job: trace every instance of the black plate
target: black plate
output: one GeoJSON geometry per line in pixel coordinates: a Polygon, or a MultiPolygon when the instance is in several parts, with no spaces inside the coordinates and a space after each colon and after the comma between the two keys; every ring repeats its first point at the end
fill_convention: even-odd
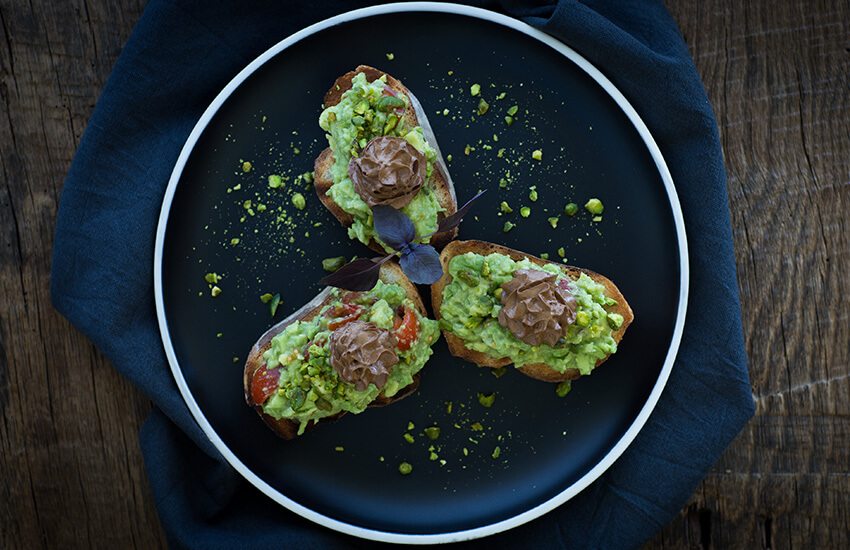
{"type": "Polygon", "coordinates": [[[244,467],[281,495],[319,514],[358,527],[389,533],[434,534],[468,530],[508,520],[563,493],[602,461],[634,423],[661,374],[673,336],[679,304],[680,256],[673,210],[657,166],[641,136],[618,105],[595,80],[557,51],[517,30],[460,14],[414,12],[372,16],[323,29],[274,56],[240,84],[213,116],[192,149],[175,190],[162,246],[162,302],[167,323],[166,348],[173,344],[173,362],[209,426],[244,467]],[[267,175],[306,173],[326,142],[317,122],[323,94],[336,77],[361,63],[376,66],[399,78],[421,99],[445,156],[451,154],[450,168],[460,203],[480,189],[490,190],[461,228],[461,237],[487,240],[555,259],[560,246],[571,264],[601,272],[617,283],[637,315],[617,354],[590,376],[576,382],[567,398],[557,398],[553,386],[511,371],[498,380],[489,371],[450,357],[442,338],[425,369],[419,393],[393,406],[346,417],[287,443],[276,438],[242,399],[242,366],[252,342],[274,322],[259,295],[280,292],[284,299],[275,319],[283,318],[317,293],[323,257],[371,253],[348,237],[305,185],[301,189],[308,207],[300,213],[289,202],[290,181],[282,192],[268,189],[267,175]],[[591,196],[604,200],[604,219],[596,224],[584,210],[572,219],[561,214],[567,201],[583,204],[591,196]],[[435,423],[443,429],[436,447],[445,464],[429,460],[428,442],[420,430],[435,423]],[[468,88],[478,82],[491,109],[480,118],[468,88]],[[222,273],[222,295],[213,299],[203,276],[208,272],[222,273]],[[514,103],[521,108],[516,122],[508,128],[502,117],[514,103]],[[490,410],[478,404],[477,393],[498,393],[490,410]],[[283,206],[294,221],[276,224],[274,212],[283,206]],[[413,474],[402,477],[396,469],[402,460],[413,464],[413,474]],[[402,439],[410,421],[415,425],[413,445],[402,439]],[[505,199],[515,213],[499,216],[499,203],[505,199]],[[528,220],[517,215],[521,205],[533,207],[528,220]],[[530,158],[535,148],[543,151],[541,163],[530,158]],[[531,185],[535,185],[540,199],[529,201],[531,185]],[[517,225],[509,233],[502,232],[507,219],[517,225]],[[560,214],[557,230],[546,219],[560,214]],[[251,161],[252,171],[242,172],[242,161],[251,161]],[[508,171],[509,189],[498,187],[508,171]],[[253,215],[242,204],[250,198],[253,215]]]}

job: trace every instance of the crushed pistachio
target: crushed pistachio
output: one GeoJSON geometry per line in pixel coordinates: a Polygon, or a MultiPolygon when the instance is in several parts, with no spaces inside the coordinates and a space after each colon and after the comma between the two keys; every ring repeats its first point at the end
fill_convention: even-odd
{"type": "Polygon", "coordinates": [[[213,286],[211,289],[211,296],[214,297],[218,297],[221,293],[222,292],[221,288],[217,286],[213,286]]]}
{"type": "Polygon", "coordinates": [[[493,459],[497,459],[500,457],[501,451],[500,447],[496,446],[493,450],[491,456],[493,459]]]}
{"type": "Polygon", "coordinates": [[[423,430],[424,434],[431,440],[433,441],[438,439],[440,435],[440,428],[437,426],[430,426],[423,430]]]}
{"type": "Polygon", "coordinates": [[[537,149],[533,151],[531,155],[534,160],[542,161],[542,150],[538,149],[537,149]]]}
{"type": "Polygon", "coordinates": [[[566,205],[564,209],[565,214],[571,217],[575,215],[578,211],[578,206],[576,203],[572,202],[566,205]]]}
{"type": "Polygon", "coordinates": [[[479,116],[486,114],[489,109],[489,104],[483,99],[485,98],[480,98],[477,110],[479,116]]]}
{"type": "Polygon", "coordinates": [[[538,198],[538,194],[536,188],[536,186],[532,186],[528,189],[530,189],[529,195],[529,199],[533,202],[536,202],[538,198]]]}
{"type": "Polygon", "coordinates": [[[479,392],[477,395],[479,404],[486,408],[490,408],[494,403],[496,396],[495,392],[488,395],[479,392]]]}
{"type": "Polygon", "coordinates": [[[492,369],[491,370],[491,374],[498,379],[502,377],[506,372],[507,371],[507,367],[502,366],[504,367],[500,367],[492,369]]]}
{"type": "Polygon", "coordinates": [[[273,174],[268,176],[268,186],[273,189],[276,189],[282,186],[282,179],[280,175],[273,174]]]}
{"type": "Polygon", "coordinates": [[[542,253],[538,256],[541,258],[545,260],[548,260],[549,258],[549,254],[547,253],[542,253]]]}
{"type": "Polygon", "coordinates": [[[244,161],[241,166],[242,172],[247,173],[251,171],[253,167],[252,168],[252,163],[248,161],[244,161]]]}
{"type": "Polygon", "coordinates": [[[232,238],[230,241],[231,246],[235,246],[239,244],[240,240],[239,238],[232,238]]]}
{"type": "Polygon", "coordinates": [[[470,88],[470,92],[472,96],[478,96],[480,93],[481,86],[479,84],[475,83],[470,88]]]}
{"type": "Polygon", "coordinates": [[[512,117],[516,115],[518,111],[518,105],[513,105],[507,110],[507,114],[512,117]]]}
{"type": "Polygon", "coordinates": [[[344,447],[342,446],[337,446],[333,449],[337,452],[342,452],[344,451],[344,447]]]}
{"type": "Polygon", "coordinates": [[[555,392],[558,397],[564,397],[570,392],[571,388],[571,381],[561,381],[556,387],[555,392]]]}
{"type": "Polygon", "coordinates": [[[593,222],[601,222],[603,218],[601,217],[603,216],[594,216],[592,219],[593,222]]]}
{"type": "Polygon", "coordinates": [[[483,426],[480,422],[476,422],[472,424],[471,424],[470,428],[474,431],[483,431],[483,426]]]}
{"type": "Polygon", "coordinates": [[[437,454],[433,451],[430,451],[429,458],[430,459],[428,460],[435,461],[439,458],[437,454]]]}
{"type": "Polygon", "coordinates": [[[409,475],[413,470],[413,468],[411,464],[407,462],[403,462],[399,464],[398,470],[400,474],[405,475],[409,475]]]}
{"type": "Polygon", "coordinates": [[[453,158],[451,154],[448,154],[446,158],[447,162],[452,162],[452,158],[453,158]]]}
{"type": "Polygon", "coordinates": [[[497,100],[501,100],[505,98],[506,94],[506,92],[500,92],[496,97],[497,100]]]}
{"type": "Polygon", "coordinates": [[[530,207],[524,206],[520,208],[520,215],[524,218],[528,218],[530,215],[531,211],[530,207]]]}
{"type": "Polygon", "coordinates": [[[408,433],[404,433],[403,437],[408,443],[412,443],[414,442],[414,438],[412,434],[408,433]]]}
{"type": "Polygon", "coordinates": [[[506,221],[503,226],[503,232],[507,233],[508,232],[512,230],[515,226],[516,225],[509,221],[506,221]]]}
{"type": "Polygon", "coordinates": [[[271,316],[274,317],[279,306],[281,301],[280,293],[276,293],[269,301],[269,307],[271,316]]]}
{"type": "Polygon", "coordinates": [[[264,304],[268,303],[272,300],[273,296],[273,295],[269,293],[265,293],[259,297],[260,301],[264,304]]]}
{"type": "Polygon", "coordinates": [[[590,198],[584,206],[587,211],[592,214],[597,215],[602,215],[604,208],[603,204],[600,199],[594,198],[590,198]]]}
{"type": "Polygon", "coordinates": [[[444,116],[448,116],[450,111],[449,110],[448,108],[444,108],[442,112],[443,117],[444,116]]]}
{"type": "Polygon", "coordinates": [[[346,259],[343,255],[338,257],[330,258],[326,258],[322,260],[322,266],[325,271],[330,272],[334,272],[341,268],[346,263],[346,259]]]}
{"type": "Polygon", "coordinates": [[[566,257],[565,256],[565,250],[563,247],[559,247],[557,251],[558,256],[559,256],[562,258],[566,257]]]}
{"type": "Polygon", "coordinates": [[[502,201],[500,205],[500,208],[501,212],[506,213],[511,213],[514,211],[513,210],[506,201],[502,201]]]}
{"type": "Polygon", "coordinates": [[[223,277],[219,275],[216,273],[209,273],[205,274],[204,279],[207,283],[212,284],[217,284],[223,277]]]}
{"type": "Polygon", "coordinates": [[[306,207],[306,200],[304,196],[300,193],[295,193],[291,198],[292,203],[297,209],[302,210],[306,207]]]}
{"type": "Polygon", "coordinates": [[[514,120],[512,116],[505,116],[504,119],[507,126],[511,126],[513,124],[514,120]]]}
{"type": "Polygon", "coordinates": [[[391,61],[394,60],[394,54],[391,52],[387,52],[386,55],[387,60],[391,61]]]}
{"type": "Polygon", "coordinates": [[[558,223],[559,219],[558,217],[549,217],[547,219],[549,223],[553,229],[557,228],[558,223]]]}

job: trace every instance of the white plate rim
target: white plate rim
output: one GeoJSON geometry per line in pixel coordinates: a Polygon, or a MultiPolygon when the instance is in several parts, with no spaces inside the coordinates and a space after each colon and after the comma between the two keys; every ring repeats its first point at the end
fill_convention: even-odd
{"type": "Polygon", "coordinates": [[[237,472],[263,493],[284,507],[311,521],[342,533],[370,540],[407,544],[433,544],[462,541],[488,536],[519,526],[543,515],[568,501],[602,475],[625,451],[645,424],[656,405],[670,375],[681,341],[687,308],[689,284],[689,265],[687,240],[681,207],[670,172],[658,146],[644,122],[622,93],[594,66],[576,51],[554,38],[517,19],[488,10],[459,4],[431,2],[403,2],[367,7],[343,13],[308,26],[277,43],[252,61],[232,79],[205,110],[184,144],[168,183],[162,204],[156,234],[154,261],[154,279],[155,301],[159,328],[165,351],[173,376],[182,396],[195,420],[216,448],[237,472]],[[165,315],[162,274],[162,260],[166,227],[175,191],[187,161],[199,138],[219,108],[250,75],[272,58],[290,46],[309,36],[332,26],[355,20],[378,15],[413,11],[445,13],[472,17],[499,24],[521,32],[547,45],[563,55],[596,81],[618,105],[636,129],[647,147],[661,176],[672,209],[679,247],[680,267],[680,287],[678,311],[673,334],[661,372],[646,402],[626,432],[601,461],[570,486],[548,500],[522,513],[498,522],[466,530],[431,534],[413,534],[383,531],[361,527],[340,521],[314,511],[286,497],[255,474],[227,447],[208,421],[195,400],[184,378],[172,344],[165,315]]]}

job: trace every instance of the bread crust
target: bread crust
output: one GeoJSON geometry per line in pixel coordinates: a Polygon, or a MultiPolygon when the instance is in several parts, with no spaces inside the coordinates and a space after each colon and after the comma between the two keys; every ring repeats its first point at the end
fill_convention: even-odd
{"type": "MultiPolygon", "coordinates": [[[[409,127],[422,126],[430,145],[437,151],[437,160],[434,164],[431,180],[438,203],[446,210],[438,215],[440,219],[457,212],[457,202],[452,182],[426,116],[415,96],[398,80],[390,75],[373,67],[361,65],[339,77],[325,95],[323,104],[325,108],[338,104],[344,93],[352,87],[352,80],[357,73],[364,72],[367,78],[371,82],[386,74],[387,78],[387,85],[397,93],[407,96],[413,108],[406,109],[402,118],[409,127]]],[[[334,162],[333,151],[328,147],[319,154],[314,163],[314,188],[320,201],[345,228],[353,224],[353,217],[339,207],[327,193],[333,183],[329,172],[334,162]]],[[[430,241],[438,250],[457,237],[457,228],[432,236],[430,241]]],[[[379,253],[385,254],[384,248],[372,239],[368,246],[379,253]]]]}
{"type": "MultiPolygon", "coordinates": [[[[309,321],[316,317],[324,306],[334,300],[330,288],[326,288],[317,296],[303,307],[265,332],[253,346],[246,360],[243,372],[243,390],[246,403],[255,410],[267,426],[281,438],[288,440],[296,438],[299,427],[297,422],[287,419],[276,419],[263,411],[262,404],[255,403],[251,396],[251,381],[255,372],[264,365],[263,353],[270,348],[272,338],[296,320],[309,321]]],[[[380,279],[386,283],[394,283],[402,287],[422,317],[427,315],[422,299],[416,288],[403,273],[397,263],[392,261],[384,264],[381,269],[380,279]]],[[[396,402],[415,392],[419,385],[419,375],[417,372],[412,383],[392,397],[387,397],[381,394],[368,406],[381,407],[396,402]]],[[[344,415],[345,410],[333,416],[320,419],[322,423],[336,420],[344,415]]],[[[313,429],[317,423],[309,423],[306,430],[313,429]]]]}
{"type": "MultiPolygon", "coordinates": [[[[618,303],[608,310],[623,316],[623,325],[611,334],[618,344],[635,317],[624,296],[612,281],[593,271],[546,260],[503,246],[483,241],[471,240],[468,241],[453,241],[444,248],[440,256],[440,260],[443,268],[443,276],[431,288],[432,305],[436,318],[440,320],[440,309],[444,289],[452,280],[448,267],[449,261],[455,256],[471,252],[483,255],[498,253],[508,256],[517,261],[526,258],[537,265],[556,264],[572,278],[577,279],[582,272],[604,286],[606,294],[618,303]]],[[[452,355],[469,361],[484,367],[496,368],[513,364],[509,357],[495,358],[484,353],[468,349],[460,338],[450,332],[441,329],[452,355]]],[[[559,373],[543,363],[527,364],[519,368],[520,372],[536,379],[548,382],[558,382],[577,379],[581,373],[576,369],[568,369],[563,373],[559,373]]],[[[605,361],[607,357],[597,362],[597,366],[605,361]]]]}

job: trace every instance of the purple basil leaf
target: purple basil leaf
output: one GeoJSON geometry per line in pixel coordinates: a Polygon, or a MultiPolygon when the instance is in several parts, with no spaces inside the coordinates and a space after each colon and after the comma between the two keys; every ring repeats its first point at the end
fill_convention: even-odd
{"type": "Polygon", "coordinates": [[[400,264],[403,271],[412,282],[418,284],[432,284],[439,280],[443,273],[439,255],[435,249],[429,245],[411,244],[407,253],[403,254],[400,259],[400,264]]]}
{"type": "Polygon", "coordinates": [[[352,261],[333,273],[320,280],[320,284],[339,288],[352,291],[367,291],[373,289],[379,278],[381,265],[391,257],[391,255],[386,257],[370,259],[363,258],[352,261]]]}
{"type": "Polygon", "coordinates": [[[486,192],[486,190],[480,192],[457,210],[457,212],[441,220],[439,223],[435,234],[445,232],[453,229],[458,226],[471,207],[473,202],[486,192]]]}
{"type": "Polygon", "coordinates": [[[372,208],[374,227],[379,238],[386,244],[396,250],[400,250],[407,244],[411,242],[415,239],[415,228],[412,222],[404,213],[389,206],[383,205],[378,205],[372,208]]]}

